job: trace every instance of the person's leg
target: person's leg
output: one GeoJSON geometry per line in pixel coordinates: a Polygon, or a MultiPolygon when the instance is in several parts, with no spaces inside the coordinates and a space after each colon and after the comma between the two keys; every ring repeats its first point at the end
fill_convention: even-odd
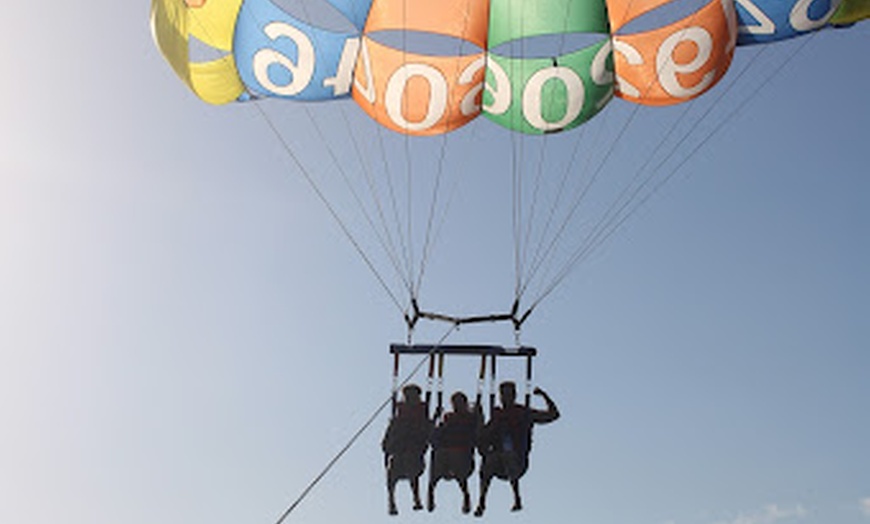
{"type": "Polygon", "coordinates": [[[422,506],[419,490],[419,477],[413,477],[408,480],[410,481],[413,498],[413,510],[419,510],[423,509],[423,504],[422,506]]]}
{"type": "Polygon", "coordinates": [[[466,514],[470,512],[471,504],[470,495],[468,487],[468,483],[467,478],[460,477],[456,479],[458,483],[463,496],[462,512],[466,514]]]}
{"type": "Polygon", "coordinates": [[[518,511],[522,509],[522,504],[520,496],[519,483],[519,478],[511,478],[510,482],[514,497],[514,504],[511,511],[518,511]]]}
{"type": "Polygon", "coordinates": [[[427,506],[428,511],[432,512],[435,508],[435,488],[440,478],[434,475],[435,474],[430,475],[430,479],[428,487],[427,506]]]}
{"type": "Polygon", "coordinates": [[[478,504],[476,509],[474,515],[479,517],[483,515],[486,505],[486,498],[488,490],[494,474],[492,467],[493,455],[486,455],[483,459],[480,472],[480,492],[478,504]]]}
{"type": "Polygon", "coordinates": [[[398,512],[395,500],[395,488],[397,480],[394,475],[390,472],[388,472],[387,486],[388,490],[388,511],[390,515],[397,515],[398,512]]]}

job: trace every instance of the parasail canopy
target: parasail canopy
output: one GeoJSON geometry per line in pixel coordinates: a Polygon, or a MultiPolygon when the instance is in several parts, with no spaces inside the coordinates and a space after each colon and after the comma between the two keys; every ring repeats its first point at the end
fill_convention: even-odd
{"type": "Polygon", "coordinates": [[[301,100],[325,100],[351,96],[367,114],[385,127],[405,134],[428,135],[452,131],[480,115],[512,130],[536,134],[572,129],[593,117],[614,95],[631,102],[647,105],[668,105],[690,100],[711,89],[727,72],[735,46],[774,42],[833,25],[849,24],[870,16],[868,0],[538,0],[444,0],[437,2],[392,0],[153,0],[151,17],[156,43],[179,77],[205,102],[220,104],[267,96],[301,100]],[[525,56],[512,52],[517,44],[543,38],[552,39],[548,56],[525,56]],[[592,36],[582,47],[572,48],[569,36],[581,34],[592,36]],[[414,45],[427,39],[453,40],[454,46],[414,45]],[[670,11],[678,14],[651,19],[651,15],[670,11]],[[638,20],[655,20],[638,28],[638,20]]]}
{"type": "MultiPolygon", "coordinates": [[[[316,101],[327,107],[354,104],[377,128],[354,139],[354,124],[338,125],[350,138],[337,146],[315,119],[295,129],[310,143],[290,153],[287,139],[279,137],[302,173],[312,182],[313,174],[300,159],[320,145],[327,151],[308,163],[320,170],[326,164],[338,164],[327,183],[358,176],[364,189],[376,195],[358,223],[369,223],[408,297],[402,306],[350,229],[351,220],[339,218],[349,205],[334,205],[317,186],[315,190],[402,311],[410,328],[421,318],[444,320],[457,325],[480,319],[512,320],[517,329],[542,297],[548,295],[574,265],[610,236],[686,159],[677,159],[675,168],[663,167],[681,149],[693,152],[699,147],[663,128],[656,145],[623,188],[594,203],[601,215],[592,219],[579,218],[578,208],[593,198],[587,195],[625,132],[618,126],[609,145],[596,146],[602,160],[587,155],[579,169],[579,147],[563,155],[571,160],[557,169],[542,168],[548,142],[565,148],[563,137],[580,134],[617,97],[632,107],[653,106],[661,115],[716,88],[727,77],[741,46],[754,51],[777,47],[774,43],[835,26],[848,25],[870,17],[870,0],[307,0],[152,0],[151,21],[155,42],[177,75],[201,99],[211,104],[287,98],[286,106],[309,107],[316,101]],[[450,137],[483,114],[483,124],[510,135],[513,149],[501,156],[512,157],[514,204],[526,199],[530,207],[513,213],[517,281],[514,300],[497,314],[438,314],[419,307],[419,288],[431,248],[450,202],[446,184],[444,147],[434,146],[435,154],[413,166],[414,146],[450,137]],[[388,225],[385,219],[411,213],[411,207],[424,210],[419,224],[388,225]],[[576,247],[563,250],[565,262],[549,264],[563,239],[577,238],[576,247]],[[534,279],[540,279],[539,292],[528,307],[518,305],[534,279]],[[553,206],[546,211],[538,190],[549,183],[553,206]],[[428,201],[411,194],[423,186],[433,188],[428,201]],[[393,151],[395,157],[370,160],[376,149],[393,151]],[[404,144],[381,138],[381,130],[391,130],[404,144]],[[413,232],[422,236],[420,254],[413,254],[413,232]],[[583,223],[579,232],[566,232],[571,221],[583,223]],[[397,204],[396,194],[408,194],[407,204],[397,204]],[[550,134],[580,128],[553,138],[550,134]]],[[[462,158],[462,175],[473,170],[474,159],[462,158]]],[[[360,204],[362,192],[352,188],[350,203],[360,204]]],[[[641,157],[640,148],[631,144],[631,156],[641,157]]]]}

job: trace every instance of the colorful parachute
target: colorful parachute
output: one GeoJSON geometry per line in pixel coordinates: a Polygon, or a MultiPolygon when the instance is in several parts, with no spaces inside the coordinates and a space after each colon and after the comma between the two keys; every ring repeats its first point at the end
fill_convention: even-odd
{"type": "MultiPolygon", "coordinates": [[[[308,101],[345,100],[332,104],[266,103],[257,106],[298,172],[306,178],[411,326],[421,317],[457,323],[461,319],[510,320],[517,326],[580,263],[612,235],[742,104],[718,103],[736,82],[726,82],[704,110],[704,102],[677,106],[710,90],[726,75],[738,46],[752,46],[755,50],[736,60],[732,79],[739,79],[752,63],[767,75],[779,69],[757,58],[768,44],[833,25],[842,26],[870,17],[870,0],[152,0],[151,20],[156,43],[174,70],[198,97],[212,104],[272,98],[308,101]],[[488,174],[484,198],[506,207],[491,215],[512,217],[515,278],[513,300],[497,314],[428,314],[418,304],[424,273],[432,273],[431,255],[460,179],[473,185],[482,171],[488,174]],[[655,123],[644,131],[644,140],[630,140],[625,132],[640,106],[675,106],[648,111],[655,123]],[[477,126],[465,126],[480,115],[497,124],[478,143],[477,126]],[[615,97],[640,105],[623,104],[587,125],[615,97]],[[703,130],[700,125],[717,105],[726,115],[703,130]],[[622,124],[606,125],[621,114],[626,114],[622,124]],[[576,133],[552,134],[580,126],[576,133]]],[[[504,257],[502,251],[482,254],[455,250],[465,261],[472,256],[480,268],[482,256],[504,257]]],[[[501,238],[503,231],[490,228],[480,234],[501,238]]]]}
{"type": "Polygon", "coordinates": [[[539,0],[438,0],[152,0],[152,26],[156,42],[173,69],[201,99],[216,104],[262,96],[304,100],[324,100],[351,96],[378,123],[403,134],[428,135],[448,132],[467,123],[481,113],[498,124],[524,133],[539,134],[574,128],[595,115],[614,96],[643,105],[669,105],[693,99],[713,87],[726,73],[736,46],[776,41],[816,30],[831,24],[846,25],[870,16],[870,0],[539,0]],[[513,44],[538,38],[561,39],[560,53],[538,57],[511,53],[513,44]],[[456,43],[448,52],[415,51],[407,35],[421,41],[428,35],[456,43]],[[586,34],[588,43],[577,50],[566,45],[568,35],[586,34]],[[674,12],[642,25],[651,13],[674,12]]]}

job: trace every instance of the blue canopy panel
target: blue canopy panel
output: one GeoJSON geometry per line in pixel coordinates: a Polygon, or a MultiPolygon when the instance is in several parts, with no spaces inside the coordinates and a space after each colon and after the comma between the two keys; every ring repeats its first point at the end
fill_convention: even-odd
{"type": "Polygon", "coordinates": [[[745,45],[770,42],[787,39],[820,29],[825,26],[837,10],[842,0],[735,0],[739,24],[738,45],[745,45]]]}
{"type": "Polygon", "coordinates": [[[233,48],[239,75],[248,90],[255,96],[277,97],[301,100],[326,100],[349,96],[353,78],[353,70],[360,44],[360,31],[357,24],[365,18],[362,12],[368,12],[367,1],[365,8],[358,1],[356,8],[347,0],[333,0],[334,8],[347,17],[349,22],[344,29],[319,27],[269,0],[246,0],[241,8],[237,22],[233,48]]]}

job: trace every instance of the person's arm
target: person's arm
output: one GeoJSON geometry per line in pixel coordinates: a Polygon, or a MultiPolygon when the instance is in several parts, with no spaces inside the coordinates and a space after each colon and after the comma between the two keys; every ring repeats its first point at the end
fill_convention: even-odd
{"type": "Polygon", "coordinates": [[[390,452],[392,448],[394,437],[394,420],[391,420],[384,434],[381,444],[382,449],[385,454],[390,452]]]}
{"type": "Polygon", "coordinates": [[[552,422],[558,419],[560,415],[558,408],[555,403],[545,391],[538,387],[536,387],[533,392],[537,395],[541,396],[547,405],[547,409],[545,411],[539,410],[532,410],[532,419],[533,423],[537,423],[544,424],[552,422]]]}

